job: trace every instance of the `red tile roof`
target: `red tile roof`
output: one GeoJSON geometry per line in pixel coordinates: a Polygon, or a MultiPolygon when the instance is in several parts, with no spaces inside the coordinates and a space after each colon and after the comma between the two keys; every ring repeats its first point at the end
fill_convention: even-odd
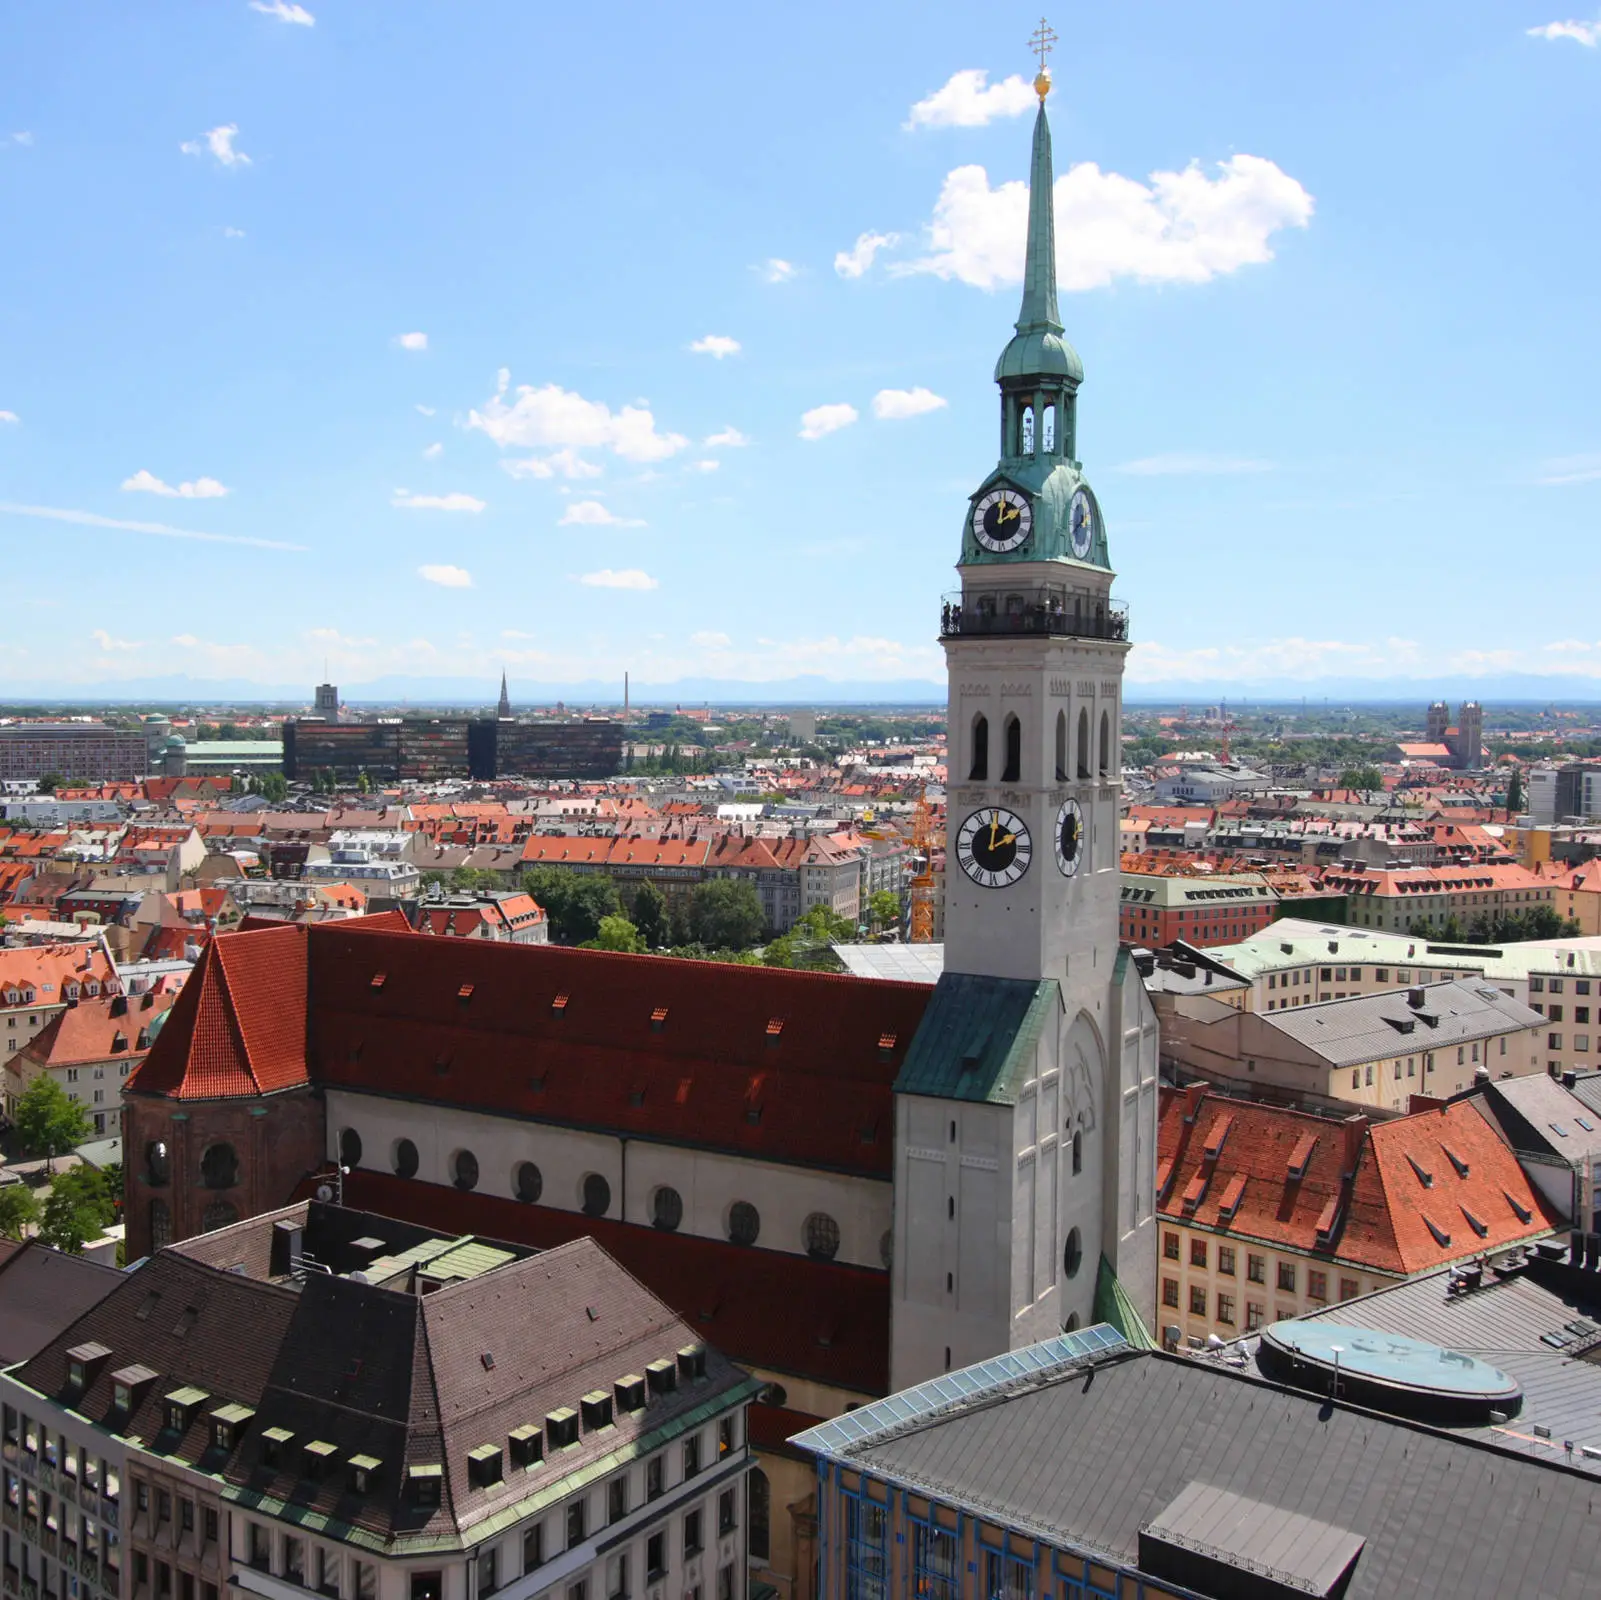
{"type": "Polygon", "coordinates": [[[222,934],[213,939],[179,998],[148,1057],[127,1081],[127,1092],[160,1094],[179,1099],[205,1099],[260,1095],[308,1083],[305,1046],[307,983],[306,928],[295,923],[248,933],[222,934]]]}
{"type": "Polygon", "coordinates": [[[1211,1094],[1198,1084],[1187,1091],[1164,1091],[1159,1132],[1159,1213],[1175,1221],[1323,1256],[1381,1272],[1408,1275],[1548,1233],[1560,1223],[1546,1209],[1512,1154],[1470,1104],[1455,1104],[1371,1125],[1360,1114],[1341,1121],[1211,1094]],[[1230,1126],[1214,1160],[1206,1154],[1225,1118],[1230,1126]],[[1198,1200],[1185,1203],[1198,1185],[1198,1200]]]}

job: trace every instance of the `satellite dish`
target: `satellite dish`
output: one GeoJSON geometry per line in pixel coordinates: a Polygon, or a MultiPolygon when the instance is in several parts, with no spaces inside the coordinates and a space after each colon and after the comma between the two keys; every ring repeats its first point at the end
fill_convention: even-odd
{"type": "Polygon", "coordinates": [[[360,1284],[370,1284],[371,1280],[367,1274],[363,1271],[358,1269],[347,1275],[350,1282],[360,1284]]]}
{"type": "Polygon", "coordinates": [[[324,1204],[332,1201],[334,1197],[334,1190],[329,1184],[320,1184],[315,1192],[316,1199],[324,1204]]]}

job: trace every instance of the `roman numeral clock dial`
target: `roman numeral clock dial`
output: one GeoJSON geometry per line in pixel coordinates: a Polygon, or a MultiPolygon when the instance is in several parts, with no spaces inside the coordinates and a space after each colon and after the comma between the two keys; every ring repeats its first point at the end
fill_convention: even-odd
{"type": "Polygon", "coordinates": [[[1000,888],[1016,883],[1028,869],[1032,852],[1032,841],[1024,819],[1006,808],[986,807],[969,815],[959,827],[956,844],[957,860],[972,881],[983,887],[1000,888]]]}

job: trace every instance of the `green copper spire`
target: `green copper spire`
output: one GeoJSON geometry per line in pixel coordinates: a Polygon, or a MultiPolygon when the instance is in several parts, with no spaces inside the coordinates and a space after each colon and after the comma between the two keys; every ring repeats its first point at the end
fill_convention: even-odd
{"type": "MultiPolygon", "coordinates": [[[[1052,149],[1043,91],[1033,134],[1024,288],[1015,334],[1003,352],[995,370],[996,381],[1038,377],[1063,377],[1076,385],[1083,380],[1082,364],[1076,352],[1063,336],[1057,301],[1052,149]]],[[[1050,79],[1042,72],[1036,87],[1048,92],[1050,79]]]]}

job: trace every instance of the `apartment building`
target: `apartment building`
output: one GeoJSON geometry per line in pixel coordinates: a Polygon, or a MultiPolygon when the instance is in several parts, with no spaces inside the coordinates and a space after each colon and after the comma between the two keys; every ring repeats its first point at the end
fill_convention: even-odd
{"type": "Polygon", "coordinates": [[[1464,1102],[1379,1123],[1358,1113],[1340,1120],[1228,1097],[1197,1084],[1163,1093],[1158,1150],[1159,1275],[1157,1315],[1169,1347],[1237,1337],[1271,1322],[1292,1319],[1489,1250],[1544,1237],[1563,1221],[1522,1170],[1517,1158],[1474,1107],[1464,1102]]]}
{"type": "Polygon", "coordinates": [[[0,723],[0,781],[36,780],[51,774],[93,782],[135,780],[144,777],[148,767],[147,736],[142,730],[118,730],[96,722],[34,722],[0,723]]]}
{"type": "Polygon", "coordinates": [[[689,1594],[744,1600],[749,1522],[766,1517],[766,1502],[750,1490],[745,1408],[759,1386],[703,1343],[589,1239],[542,1253],[311,1202],[165,1249],[29,1361],[4,1376],[6,1475],[8,1592],[73,1600],[89,1570],[108,1600],[216,1600],[225,1589],[276,1600],[312,1592],[333,1600],[662,1599],[689,1594]],[[89,1472],[96,1484],[93,1512],[76,1488],[89,1472]]]}
{"type": "Polygon", "coordinates": [[[132,1070],[144,1059],[176,995],[149,992],[133,997],[119,994],[82,998],[60,1011],[11,1058],[4,1069],[4,1091],[8,1104],[14,1104],[39,1076],[48,1075],[91,1119],[96,1138],[120,1134],[122,1086],[132,1070]]]}
{"type": "Polygon", "coordinates": [[[1383,1116],[1404,1113],[1415,1093],[1443,1099],[1486,1079],[1542,1071],[1542,1015],[1482,980],[1443,982],[1263,1014],[1181,997],[1166,1011],[1162,1036],[1163,1058],[1183,1076],[1201,1078],[1244,1095],[1317,1110],[1363,1110],[1383,1116]]]}
{"type": "Polygon", "coordinates": [[[101,941],[90,943],[77,942],[0,948],[0,1092],[8,1119],[14,1112],[18,1085],[12,1065],[14,1057],[72,1003],[122,992],[111,956],[101,941]]]}
{"type": "Polygon", "coordinates": [[[1236,943],[1270,924],[1278,910],[1279,896],[1261,874],[1174,874],[1122,871],[1119,895],[1119,935],[1122,942],[1156,949],[1180,940],[1197,947],[1236,943]]]}
{"type": "Polygon", "coordinates": [[[1323,888],[1348,896],[1350,925],[1402,933],[1442,928],[1450,918],[1466,929],[1481,919],[1520,914],[1541,907],[1555,909],[1559,876],[1548,870],[1537,871],[1512,863],[1479,863],[1433,867],[1371,868],[1357,861],[1324,871],[1323,888]]]}

